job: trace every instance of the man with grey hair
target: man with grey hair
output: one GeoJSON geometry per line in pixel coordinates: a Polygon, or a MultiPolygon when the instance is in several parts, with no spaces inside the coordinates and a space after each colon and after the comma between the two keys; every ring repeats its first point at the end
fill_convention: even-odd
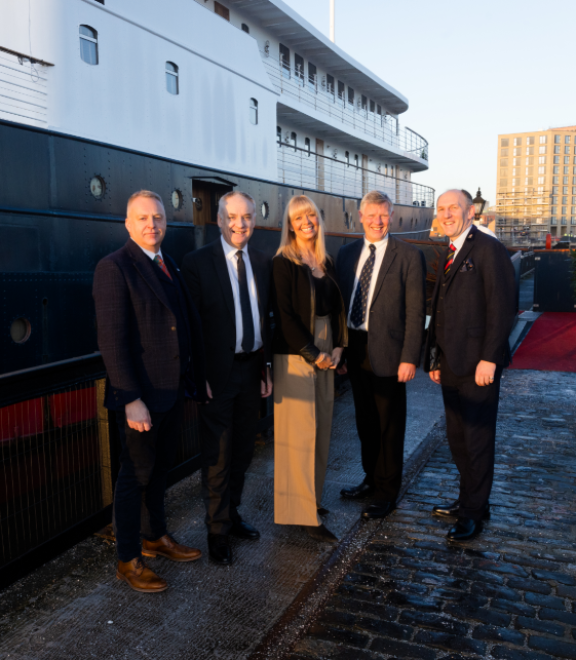
{"type": "Polygon", "coordinates": [[[133,194],[128,201],[125,225],[130,238],[124,246],[100,261],[95,270],[93,289],[96,310],[98,343],[107,372],[105,405],[115,416],[121,445],[120,468],[114,494],[114,524],[118,557],[117,577],[137,591],[151,593],[166,590],[167,583],[146,566],[142,556],[162,556],[177,562],[193,561],[201,556],[201,551],[177,543],[167,532],[164,505],[167,475],[174,463],[184,409],[185,391],[199,402],[207,400],[203,341],[200,320],[176,264],[161,248],[167,228],[164,206],[158,194],[144,190],[133,194]],[[141,531],[141,519],[146,523],[141,531]]]}
{"type": "Polygon", "coordinates": [[[437,219],[450,244],[438,269],[436,285],[432,299],[432,315],[427,338],[424,367],[434,382],[441,385],[446,413],[447,436],[453,457],[460,474],[459,495],[455,502],[434,506],[433,515],[458,518],[447,534],[448,541],[468,541],[482,531],[482,521],[490,515],[489,499],[494,475],[495,441],[500,382],[503,370],[510,362],[509,336],[515,315],[515,282],[513,266],[506,248],[496,239],[473,226],[474,208],[471,196],[466,190],[448,190],[437,199],[437,219]]]}
{"type": "Polygon", "coordinates": [[[358,216],[364,231],[364,237],[340,248],[337,260],[337,274],[347,313],[349,333],[349,343],[345,353],[346,364],[338,373],[348,372],[352,386],[362,461],[365,477],[361,484],[341,491],[342,497],[350,499],[372,498],[372,503],[363,510],[362,518],[384,518],[394,509],[401,484],[406,416],[406,383],[413,379],[420,361],[425,319],[425,264],[423,254],[415,247],[388,234],[394,211],[393,201],[383,192],[371,191],[363,197],[358,216]]]}
{"type": "Polygon", "coordinates": [[[253,526],[242,520],[239,510],[246,471],[252,459],[261,398],[271,395],[271,341],[269,321],[269,304],[271,261],[266,255],[248,246],[255,227],[255,203],[251,196],[238,190],[226,194],[219,200],[218,221],[221,238],[185,256],[182,268],[190,293],[199,311],[206,341],[207,376],[211,401],[200,409],[202,452],[202,479],[210,557],[215,562],[228,565],[233,559],[228,535],[255,540],[261,535],[253,526]]]}

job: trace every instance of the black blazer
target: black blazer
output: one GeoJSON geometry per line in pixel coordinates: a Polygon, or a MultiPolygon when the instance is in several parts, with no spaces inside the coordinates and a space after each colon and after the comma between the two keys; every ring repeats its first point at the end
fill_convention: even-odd
{"type": "MultiPolygon", "coordinates": [[[[308,265],[300,265],[281,255],[277,255],[273,260],[274,302],[274,311],[275,327],[273,349],[274,354],[291,354],[300,355],[313,364],[320,354],[320,351],[314,342],[314,326],[316,313],[315,296],[315,288],[312,281],[313,275],[308,265]]],[[[344,306],[341,295],[339,295],[339,308],[336,313],[331,315],[333,347],[342,347],[347,345],[347,333],[344,306]]],[[[326,268],[326,275],[332,278],[336,286],[338,286],[333,261],[328,257],[326,268]]]]}
{"type": "MultiPolygon", "coordinates": [[[[396,376],[401,361],[419,366],[424,334],[425,320],[425,261],[422,252],[412,245],[389,236],[385,255],[379,271],[369,312],[368,337],[368,354],[373,372],[380,377],[396,376]]],[[[340,248],[337,259],[337,274],[348,315],[358,262],[364,245],[364,237],[340,248]]]]}
{"type": "MultiPolygon", "coordinates": [[[[181,362],[175,315],[170,306],[162,285],[155,271],[157,267],[135,242],[129,239],[125,246],[102,259],[97,265],[94,276],[93,293],[96,310],[98,343],[107,372],[106,408],[118,410],[140,397],[151,411],[164,412],[170,409],[175,403],[181,379],[181,362]]],[[[185,380],[188,393],[198,401],[206,401],[204,350],[201,323],[195,307],[186,292],[185,284],[174,262],[166,253],[162,255],[173,277],[177,278],[185,295],[187,304],[189,341],[191,349],[191,361],[185,380]]]]}
{"type": "Polygon", "coordinates": [[[506,248],[496,239],[472,226],[463,246],[456,256],[447,278],[443,276],[445,258],[439,266],[437,280],[432,299],[432,316],[427,337],[424,368],[427,372],[442,367],[438,362],[438,349],[436,343],[436,313],[441,290],[444,296],[444,347],[445,358],[454,374],[462,377],[474,375],[478,362],[484,360],[506,367],[510,362],[509,337],[515,316],[515,280],[513,266],[506,248]]]}
{"type": "MultiPolygon", "coordinates": [[[[230,376],[234,360],[236,341],[236,324],[233,292],[223,247],[219,238],[200,249],[189,253],[185,256],[182,265],[182,272],[191,296],[199,312],[204,333],[206,348],[207,378],[213,393],[218,394],[223,390],[230,376]]],[[[271,264],[268,256],[248,245],[248,252],[256,283],[260,316],[260,327],[263,344],[263,363],[271,363],[270,296],[271,264]]]]}

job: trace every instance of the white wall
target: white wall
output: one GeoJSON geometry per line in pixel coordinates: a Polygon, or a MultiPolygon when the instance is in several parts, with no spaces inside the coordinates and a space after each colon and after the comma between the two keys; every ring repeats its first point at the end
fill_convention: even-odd
{"type": "Polygon", "coordinates": [[[275,168],[276,95],[264,70],[255,40],[191,0],[172,0],[160,3],[155,0],[107,0],[105,7],[91,0],[31,0],[31,40],[28,39],[28,8],[21,0],[0,0],[0,46],[27,53],[32,42],[33,56],[55,63],[48,71],[48,95],[47,126],[56,130],[170,158],[268,179],[275,168]],[[94,67],[81,61],[78,30],[83,23],[98,31],[99,64],[94,67]],[[172,61],[180,67],[180,94],[174,97],[165,90],[165,61],[172,61]],[[249,122],[249,98],[257,98],[259,105],[259,123],[255,126],[249,122]]]}

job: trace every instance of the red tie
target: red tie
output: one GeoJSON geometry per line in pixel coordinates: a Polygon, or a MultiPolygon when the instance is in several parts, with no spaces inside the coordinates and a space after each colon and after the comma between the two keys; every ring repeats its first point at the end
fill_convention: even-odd
{"type": "Polygon", "coordinates": [[[445,265],[444,272],[445,276],[449,271],[451,266],[454,260],[456,249],[456,247],[451,243],[449,247],[449,251],[445,265]]]}
{"type": "Polygon", "coordinates": [[[158,255],[157,254],[154,258],[154,262],[158,264],[158,265],[167,277],[172,280],[172,277],[169,272],[162,258],[158,255]]]}

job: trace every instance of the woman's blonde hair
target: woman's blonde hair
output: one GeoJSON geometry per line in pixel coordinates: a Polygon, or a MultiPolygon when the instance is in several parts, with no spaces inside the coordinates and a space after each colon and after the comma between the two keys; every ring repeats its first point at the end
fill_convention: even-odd
{"type": "Polygon", "coordinates": [[[305,195],[292,197],[285,208],[282,225],[280,245],[277,251],[276,255],[282,255],[294,262],[301,265],[302,261],[301,255],[297,245],[295,232],[290,230],[290,219],[301,213],[313,213],[317,216],[318,222],[318,229],[315,242],[315,256],[318,263],[323,267],[327,258],[325,239],[325,230],[324,221],[315,203],[305,195]]]}

